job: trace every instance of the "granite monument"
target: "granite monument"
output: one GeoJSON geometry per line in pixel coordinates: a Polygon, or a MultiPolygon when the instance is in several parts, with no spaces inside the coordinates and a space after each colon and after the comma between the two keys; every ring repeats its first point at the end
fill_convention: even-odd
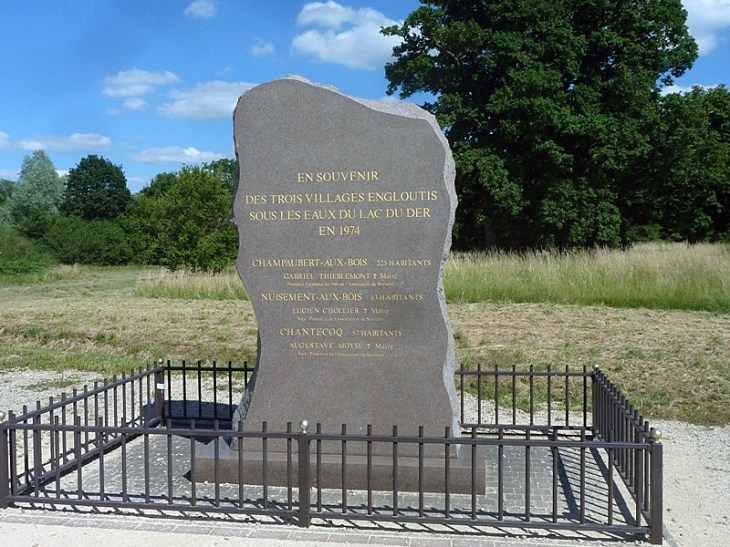
{"type": "MultiPolygon", "coordinates": [[[[258,362],[255,376],[234,417],[234,425],[243,420],[245,430],[260,430],[264,421],[271,432],[306,419],[311,424],[320,423],[324,432],[338,434],[345,423],[348,433],[365,433],[370,424],[374,435],[390,435],[396,425],[400,434],[416,436],[421,425],[426,436],[443,437],[447,427],[455,437],[459,435],[457,400],[454,384],[454,342],[446,307],[442,280],[443,266],[449,252],[457,199],[454,187],[454,165],[449,147],[433,116],[413,104],[373,101],[346,96],[333,88],[290,77],[256,86],[240,97],[234,113],[235,148],[239,167],[233,217],[239,239],[238,272],[251,300],[259,330],[258,362]]],[[[429,445],[430,456],[443,461],[444,446],[429,445]]],[[[233,447],[256,453],[255,442],[233,447]]],[[[325,452],[338,452],[339,443],[324,444],[325,452]]],[[[354,454],[365,449],[352,442],[354,454]]],[[[392,450],[382,442],[382,456],[392,450]]]]}

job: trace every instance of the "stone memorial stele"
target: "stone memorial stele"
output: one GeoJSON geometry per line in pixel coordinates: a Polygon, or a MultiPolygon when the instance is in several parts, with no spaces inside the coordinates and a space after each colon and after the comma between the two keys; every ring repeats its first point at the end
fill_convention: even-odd
{"type": "MultiPolygon", "coordinates": [[[[302,420],[321,425],[323,433],[340,433],[345,423],[349,434],[365,434],[369,425],[374,435],[392,435],[395,425],[399,435],[417,436],[421,425],[426,436],[459,435],[458,406],[454,383],[454,343],[443,292],[442,271],[451,246],[451,233],[457,201],[454,186],[454,165],[449,147],[433,116],[414,104],[373,101],[345,96],[332,87],[313,84],[295,76],[255,86],[240,97],[234,113],[235,146],[239,170],[232,218],[239,237],[238,271],[252,304],[259,330],[257,371],[234,416],[233,427],[242,420],[244,429],[260,431],[264,421],[269,431],[284,431],[290,422],[295,429],[302,420]]],[[[253,460],[261,450],[261,441],[247,440],[232,449],[243,449],[253,460]]],[[[427,456],[443,464],[444,445],[428,445],[427,456]]],[[[365,454],[366,443],[348,443],[348,465],[354,461],[349,455],[365,454]]],[[[386,443],[377,443],[374,454],[387,457],[393,448],[386,443]]],[[[324,453],[340,453],[340,442],[323,443],[324,453]]],[[[283,442],[268,444],[269,455],[284,451],[283,442]]],[[[403,445],[404,457],[416,456],[417,445],[403,445]]],[[[454,443],[452,459],[460,460],[454,443]]]]}

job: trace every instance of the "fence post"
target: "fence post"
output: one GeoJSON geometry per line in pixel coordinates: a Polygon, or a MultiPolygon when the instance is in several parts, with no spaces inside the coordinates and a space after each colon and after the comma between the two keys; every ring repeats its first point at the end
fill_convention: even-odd
{"type": "Polygon", "coordinates": [[[164,413],[165,399],[165,382],[164,369],[162,368],[163,360],[159,358],[158,363],[158,370],[155,371],[154,380],[155,386],[153,391],[154,395],[155,417],[164,422],[165,417],[164,413]]]}
{"type": "Polygon", "coordinates": [[[308,434],[308,421],[303,419],[300,423],[300,432],[297,437],[298,439],[298,478],[299,500],[298,523],[298,527],[309,527],[311,522],[311,508],[310,489],[311,485],[310,468],[310,438],[308,434]]]}
{"type": "Polygon", "coordinates": [[[599,393],[599,384],[598,380],[599,366],[595,363],[591,377],[592,414],[592,419],[591,424],[594,437],[598,434],[601,438],[605,438],[603,430],[603,425],[601,422],[602,413],[601,400],[599,393]]]}
{"type": "Polygon", "coordinates": [[[5,419],[5,412],[0,410],[0,510],[8,507],[7,498],[9,495],[9,452],[8,448],[9,438],[7,428],[7,426],[3,423],[5,419]]]}
{"type": "Polygon", "coordinates": [[[651,429],[651,436],[653,441],[650,448],[651,452],[650,456],[651,464],[651,483],[650,530],[650,543],[661,546],[663,538],[663,446],[661,442],[662,435],[660,430],[656,429],[651,429]]]}

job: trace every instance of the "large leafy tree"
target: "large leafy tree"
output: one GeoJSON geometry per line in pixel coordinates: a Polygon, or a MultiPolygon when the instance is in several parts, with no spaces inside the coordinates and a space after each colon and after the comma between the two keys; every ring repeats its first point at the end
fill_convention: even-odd
{"type": "Polygon", "coordinates": [[[231,192],[235,192],[235,182],[237,170],[237,164],[236,160],[224,158],[205,164],[205,169],[213,173],[216,177],[220,179],[224,186],[230,188],[231,192]]]}
{"type": "Polygon", "coordinates": [[[218,271],[230,264],[236,253],[236,238],[229,219],[233,200],[233,189],[228,182],[219,176],[216,169],[206,165],[202,167],[185,166],[178,172],[176,183],[168,189],[163,198],[163,225],[165,256],[163,263],[172,269],[184,268],[192,270],[218,271]]]}
{"type": "Polygon", "coordinates": [[[64,186],[64,181],[58,174],[52,161],[43,150],[37,150],[32,155],[24,157],[18,181],[6,203],[11,220],[15,227],[25,235],[34,238],[41,238],[51,218],[58,215],[60,206],[63,200],[64,186]]]}
{"type": "Polygon", "coordinates": [[[131,199],[131,194],[126,185],[126,178],[121,167],[104,158],[93,155],[89,155],[81,160],[77,166],[69,171],[65,196],[61,211],[64,216],[76,216],[85,220],[113,220],[123,212],[131,199]]]}
{"type": "MultiPolygon", "coordinates": [[[[141,264],[162,264],[166,255],[166,239],[164,231],[165,223],[165,203],[162,195],[150,196],[144,192],[151,187],[147,187],[133,198],[124,214],[119,217],[118,222],[128,235],[128,240],[134,262],[141,264]]],[[[172,175],[173,182],[176,177],[172,175]]]]}
{"type": "Polygon", "coordinates": [[[178,174],[173,172],[158,173],[139,193],[133,196],[124,214],[119,217],[119,222],[128,234],[135,262],[143,264],[163,264],[166,259],[166,253],[167,237],[164,229],[169,223],[165,218],[166,210],[165,194],[178,183],[178,174]]]}
{"type": "Polygon", "coordinates": [[[160,197],[166,193],[168,189],[176,183],[177,179],[177,174],[168,172],[166,173],[159,173],[151,180],[149,185],[142,188],[139,195],[151,198],[156,198],[160,197]]]}
{"type": "Polygon", "coordinates": [[[650,220],[659,227],[662,238],[673,240],[701,241],[730,238],[730,93],[724,85],[713,89],[694,88],[691,92],[667,94],[661,101],[662,112],[661,121],[654,144],[655,156],[651,165],[646,192],[652,205],[650,220]]]}
{"type": "Polygon", "coordinates": [[[423,106],[435,114],[451,143],[457,165],[457,189],[460,199],[455,234],[457,247],[469,248],[499,245],[503,247],[619,245],[640,193],[634,190],[634,178],[641,175],[650,150],[650,129],[657,125],[659,89],[690,67],[697,54],[696,44],[686,29],[686,14],[679,0],[646,0],[642,2],[607,0],[433,0],[420,0],[424,5],[411,13],[401,25],[385,28],[384,34],[401,36],[403,42],[394,49],[395,60],[386,66],[390,94],[399,90],[403,98],[422,92],[433,94],[434,101],[423,106]]]}
{"type": "Polygon", "coordinates": [[[236,162],[232,160],[221,160],[200,166],[185,166],[179,172],[159,174],[134,198],[120,222],[129,235],[135,262],[165,265],[172,269],[184,269],[210,271],[217,271],[230,264],[236,256],[237,239],[229,221],[233,200],[236,162]]]}

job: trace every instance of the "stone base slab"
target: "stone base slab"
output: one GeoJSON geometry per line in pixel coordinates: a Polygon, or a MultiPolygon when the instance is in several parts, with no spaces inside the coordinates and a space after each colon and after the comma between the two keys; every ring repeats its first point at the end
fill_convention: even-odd
{"type": "MultiPolygon", "coordinates": [[[[475,493],[482,496],[485,492],[485,458],[483,447],[478,447],[476,461],[473,470],[470,446],[462,446],[459,457],[452,457],[449,461],[449,493],[471,494],[473,482],[475,493]]],[[[244,484],[263,485],[263,458],[261,452],[243,451],[239,462],[239,451],[231,449],[227,444],[220,443],[218,461],[218,480],[222,483],[239,483],[239,467],[243,468],[244,484]]],[[[385,456],[371,456],[370,489],[374,491],[393,491],[393,458],[385,456]]],[[[423,458],[423,492],[445,493],[445,458],[423,458]]],[[[196,482],[216,482],[216,463],[214,442],[196,448],[195,476],[190,478],[196,482]]],[[[368,490],[368,467],[367,456],[347,454],[347,490],[368,490]]],[[[323,454],[321,458],[321,487],[325,489],[341,489],[343,476],[341,454],[323,454]]],[[[398,461],[398,491],[419,492],[419,458],[399,456],[398,461]]],[[[289,473],[286,452],[268,452],[266,470],[267,486],[287,486],[289,473]]],[[[293,487],[298,485],[298,467],[297,454],[293,451],[291,470],[293,487]]],[[[317,486],[316,454],[312,453],[310,467],[311,485],[317,486]]]]}

